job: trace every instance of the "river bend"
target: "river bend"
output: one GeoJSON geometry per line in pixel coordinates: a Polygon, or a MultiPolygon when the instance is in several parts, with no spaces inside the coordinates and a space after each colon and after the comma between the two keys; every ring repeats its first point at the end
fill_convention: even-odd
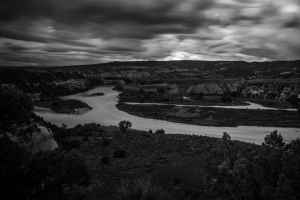
{"type": "MultiPolygon", "coordinates": [[[[221,137],[223,132],[229,133],[232,139],[259,144],[262,142],[264,137],[272,131],[278,130],[287,142],[300,136],[300,128],[265,127],[250,126],[228,127],[220,127],[208,126],[192,125],[179,123],[169,122],[161,120],[143,118],[131,115],[116,108],[116,104],[118,103],[118,97],[119,92],[112,90],[112,87],[97,87],[86,92],[68,96],[61,98],[79,100],[85,102],[94,109],[82,115],[75,115],[57,114],[48,109],[44,108],[35,107],[34,112],[46,120],[59,126],[63,123],[69,127],[73,127],[78,124],[90,123],[92,122],[107,126],[112,125],[116,125],[123,120],[131,121],[134,129],[146,130],[153,129],[151,130],[164,129],[168,133],[192,134],[199,135],[204,135],[216,137],[221,137]],[[97,93],[99,92],[103,92],[105,96],[86,97],[87,94],[97,93]]],[[[265,108],[257,104],[252,104],[247,108],[252,109],[263,109],[265,108]]],[[[230,108],[229,106],[224,108],[230,108]]]]}

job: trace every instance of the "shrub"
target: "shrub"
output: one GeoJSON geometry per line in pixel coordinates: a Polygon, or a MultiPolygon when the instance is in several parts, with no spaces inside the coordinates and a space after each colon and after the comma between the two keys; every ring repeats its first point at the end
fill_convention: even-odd
{"type": "Polygon", "coordinates": [[[118,149],[113,152],[113,156],[116,158],[121,158],[126,157],[126,151],[122,149],[118,149]]]}
{"type": "Polygon", "coordinates": [[[161,129],[159,129],[154,132],[157,134],[164,134],[165,132],[165,130],[161,129]]]}
{"type": "Polygon", "coordinates": [[[170,199],[163,189],[156,184],[152,183],[149,178],[139,178],[131,182],[127,180],[123,180],[120,185],[116,188],[115,196],[116,200],[128,200],[132,199],[139,200],[165,200],[170,199]]]}
{"type": "Polygon", "coordinates": [[[68,129],[62,128],[60,128],[60,129],[53,133],[54,137],[55,140],[59,141],[61,139],[69,138],[71,134],[71,133],[68,129]]]}
{"type": "Polygon", "coordinates": [[[101,164],[108,164],[109,162],[109,157],[107,156],[103,156],[101,160],[101,164]]]}
{"type": "Polygon", "coordinates": [[[149,128],[149,133],[153,133],[154,132],[150,129],[149,128]]]}
{"type": "Polygon", "coordinates": [[[63,139],[59,141],[61,145],[62,145],[64,150],[69,151],[72,149],[75,149],[80,148],[81,144],[82,143],[78,140],[74,139],[71,140],[63,139]]]}

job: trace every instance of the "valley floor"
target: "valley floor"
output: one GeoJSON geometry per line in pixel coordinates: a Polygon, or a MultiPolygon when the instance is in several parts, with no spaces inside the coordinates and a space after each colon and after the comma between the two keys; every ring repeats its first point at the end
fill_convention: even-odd
{"type": "Polygon", "coordinates": [[[300,117],[298,113],[294,111],[278,110],[262,110],[240,109],[217,108],[209,107],[203,107],[199,108],[195,107],[178,107],[171,105],[131,105],[120,103],[117,106],[118,109],[139,117],[157,119],[174,122],[189,124],[212,126],[262,126],[285,127],[300,127],[299,119],[300,117]]]}

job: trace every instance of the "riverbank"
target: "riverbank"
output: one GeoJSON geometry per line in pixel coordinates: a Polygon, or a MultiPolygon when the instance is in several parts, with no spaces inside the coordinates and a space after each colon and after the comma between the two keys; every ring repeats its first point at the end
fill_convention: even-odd
{"type": "Polygon", "coordinates": [[[172,85],[166,85],[162,86],[158,85],[152,85],[146,87],[142,85],[125,86],[117,85],[114,89],[120,92],[119,98],[119,102],[145,103],[156,103],[175,104],[188,105],[211,106],[246,106],[250,104],[248,102],[259,104],[259,105],[271,108],[288,109],[295,109],[300,108],[300,105],[294,105],[287,101],[283,101],[268,99],[249,98],[245,97],[239,96],[235,93],[232,93],[236,95],[218,95],[214,94],[204,95],[203,93],[197,94],[188,94],[184,92],[178,93],[172,93],[172,85]]]}
{"type": "Polygon", "coordinates": [[[81,101],[71,99],[51,98],[45,98],[43,99],[38,101],[34,101],[33,104],[35,106],[51,109],[54,113],[65,114],[69,114],[76,115],[83,114],[87,112],[93,108],[89,106],[89,105],[81,101]]]}
{"type": "Polygon", "coordinates": [[[187,105],[210,106],[244,106],[251,105],[248,103],[243,101],[239,101],[237,98],[233,99],[229,97],[224,97],[216,96],[212,95],[203,97],[203,96],[194,96],[186,94],[185,95],[181,94],[173,94],[158,92],[147,92],[143,90],[138,91],[132,90],[128,90],[122,89],[124,90],[117,90],[120,91],[119,98],[119,102],[145,103],[155,103],[176,104],[187,105]]]}
{"type": "Polygon", "coordinates": [[[133,115],[145,118],[156,119],[180,123],[197,125],[214,126],[225,126],[229,127],[246,126],[254,126],[277,127],[289,127],[300,128],[300,117],[298,113],[293,111],[279,110],[269,110],[235,109],[224,108],[202,107],[179,107],[172,105],[132,105],[121,103],[120,102],[117,106],[118,109],[126,112],[133,115]]]}
{"type": "Polygon", "coordinates": [[[221,137],[223,132],[226,132],[232,135],[232,139],[259,144],[264,141],[265,135],[277,129],[288,142],[299,137],[300,128],[278,127],[277,124],[271,127],[253,126],[226,127],[212,126],[202,126],[185,123],[177,123],[149,118],[138,117],[119,110],[116,106],[118,103],[118,97],[119,92],[112,90],[112,86],[106,86],[104,87],[97,87],[87,92],[66,97],[68,99],[73,99],[85,102],[94,109],[82,115],[62,115],[49,112],[42,110],[35,110],[36,114],[48,121],[59,126],[63,123],[69,127],[73,127],[81,123],[81,124],[95,122],[107,126],[118,124],[120,121],[125,120],[132,122],[134,129],[145,130],[153,129],[151,130],[164,129],[166,134],[177,133],[212,136],[215,137],[221,137]],[[106,95],[99,97],[93,97],[91,98],[83,97],[87,94],[97,93],[102,92],[106,95]]]}
{"type": "Polygon", "coordinates": [[[290,108],[299,109],[300,107],[300,105],[293,105],[289,102],[285,101],[272,100],[268,99],[261,99],[245,98],[240,98],[240,100],[242,100],[249,101],[249,102],[258,104],[263,106],[272,108],[287,109],[292,109],[290,108]]]}

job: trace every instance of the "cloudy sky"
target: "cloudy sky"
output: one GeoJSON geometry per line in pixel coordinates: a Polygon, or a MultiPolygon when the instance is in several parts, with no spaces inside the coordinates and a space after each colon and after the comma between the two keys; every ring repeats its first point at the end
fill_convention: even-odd
{"type": "Polygon", "coordinates": [[[277,60],[293,60],[300,59],[300,0],[1,0],[0,13],[0,65],[45,65],[49,66],[87,64],[100,63],[112,61],[147,60],[237,60],[254,61],[277,60]]]}

